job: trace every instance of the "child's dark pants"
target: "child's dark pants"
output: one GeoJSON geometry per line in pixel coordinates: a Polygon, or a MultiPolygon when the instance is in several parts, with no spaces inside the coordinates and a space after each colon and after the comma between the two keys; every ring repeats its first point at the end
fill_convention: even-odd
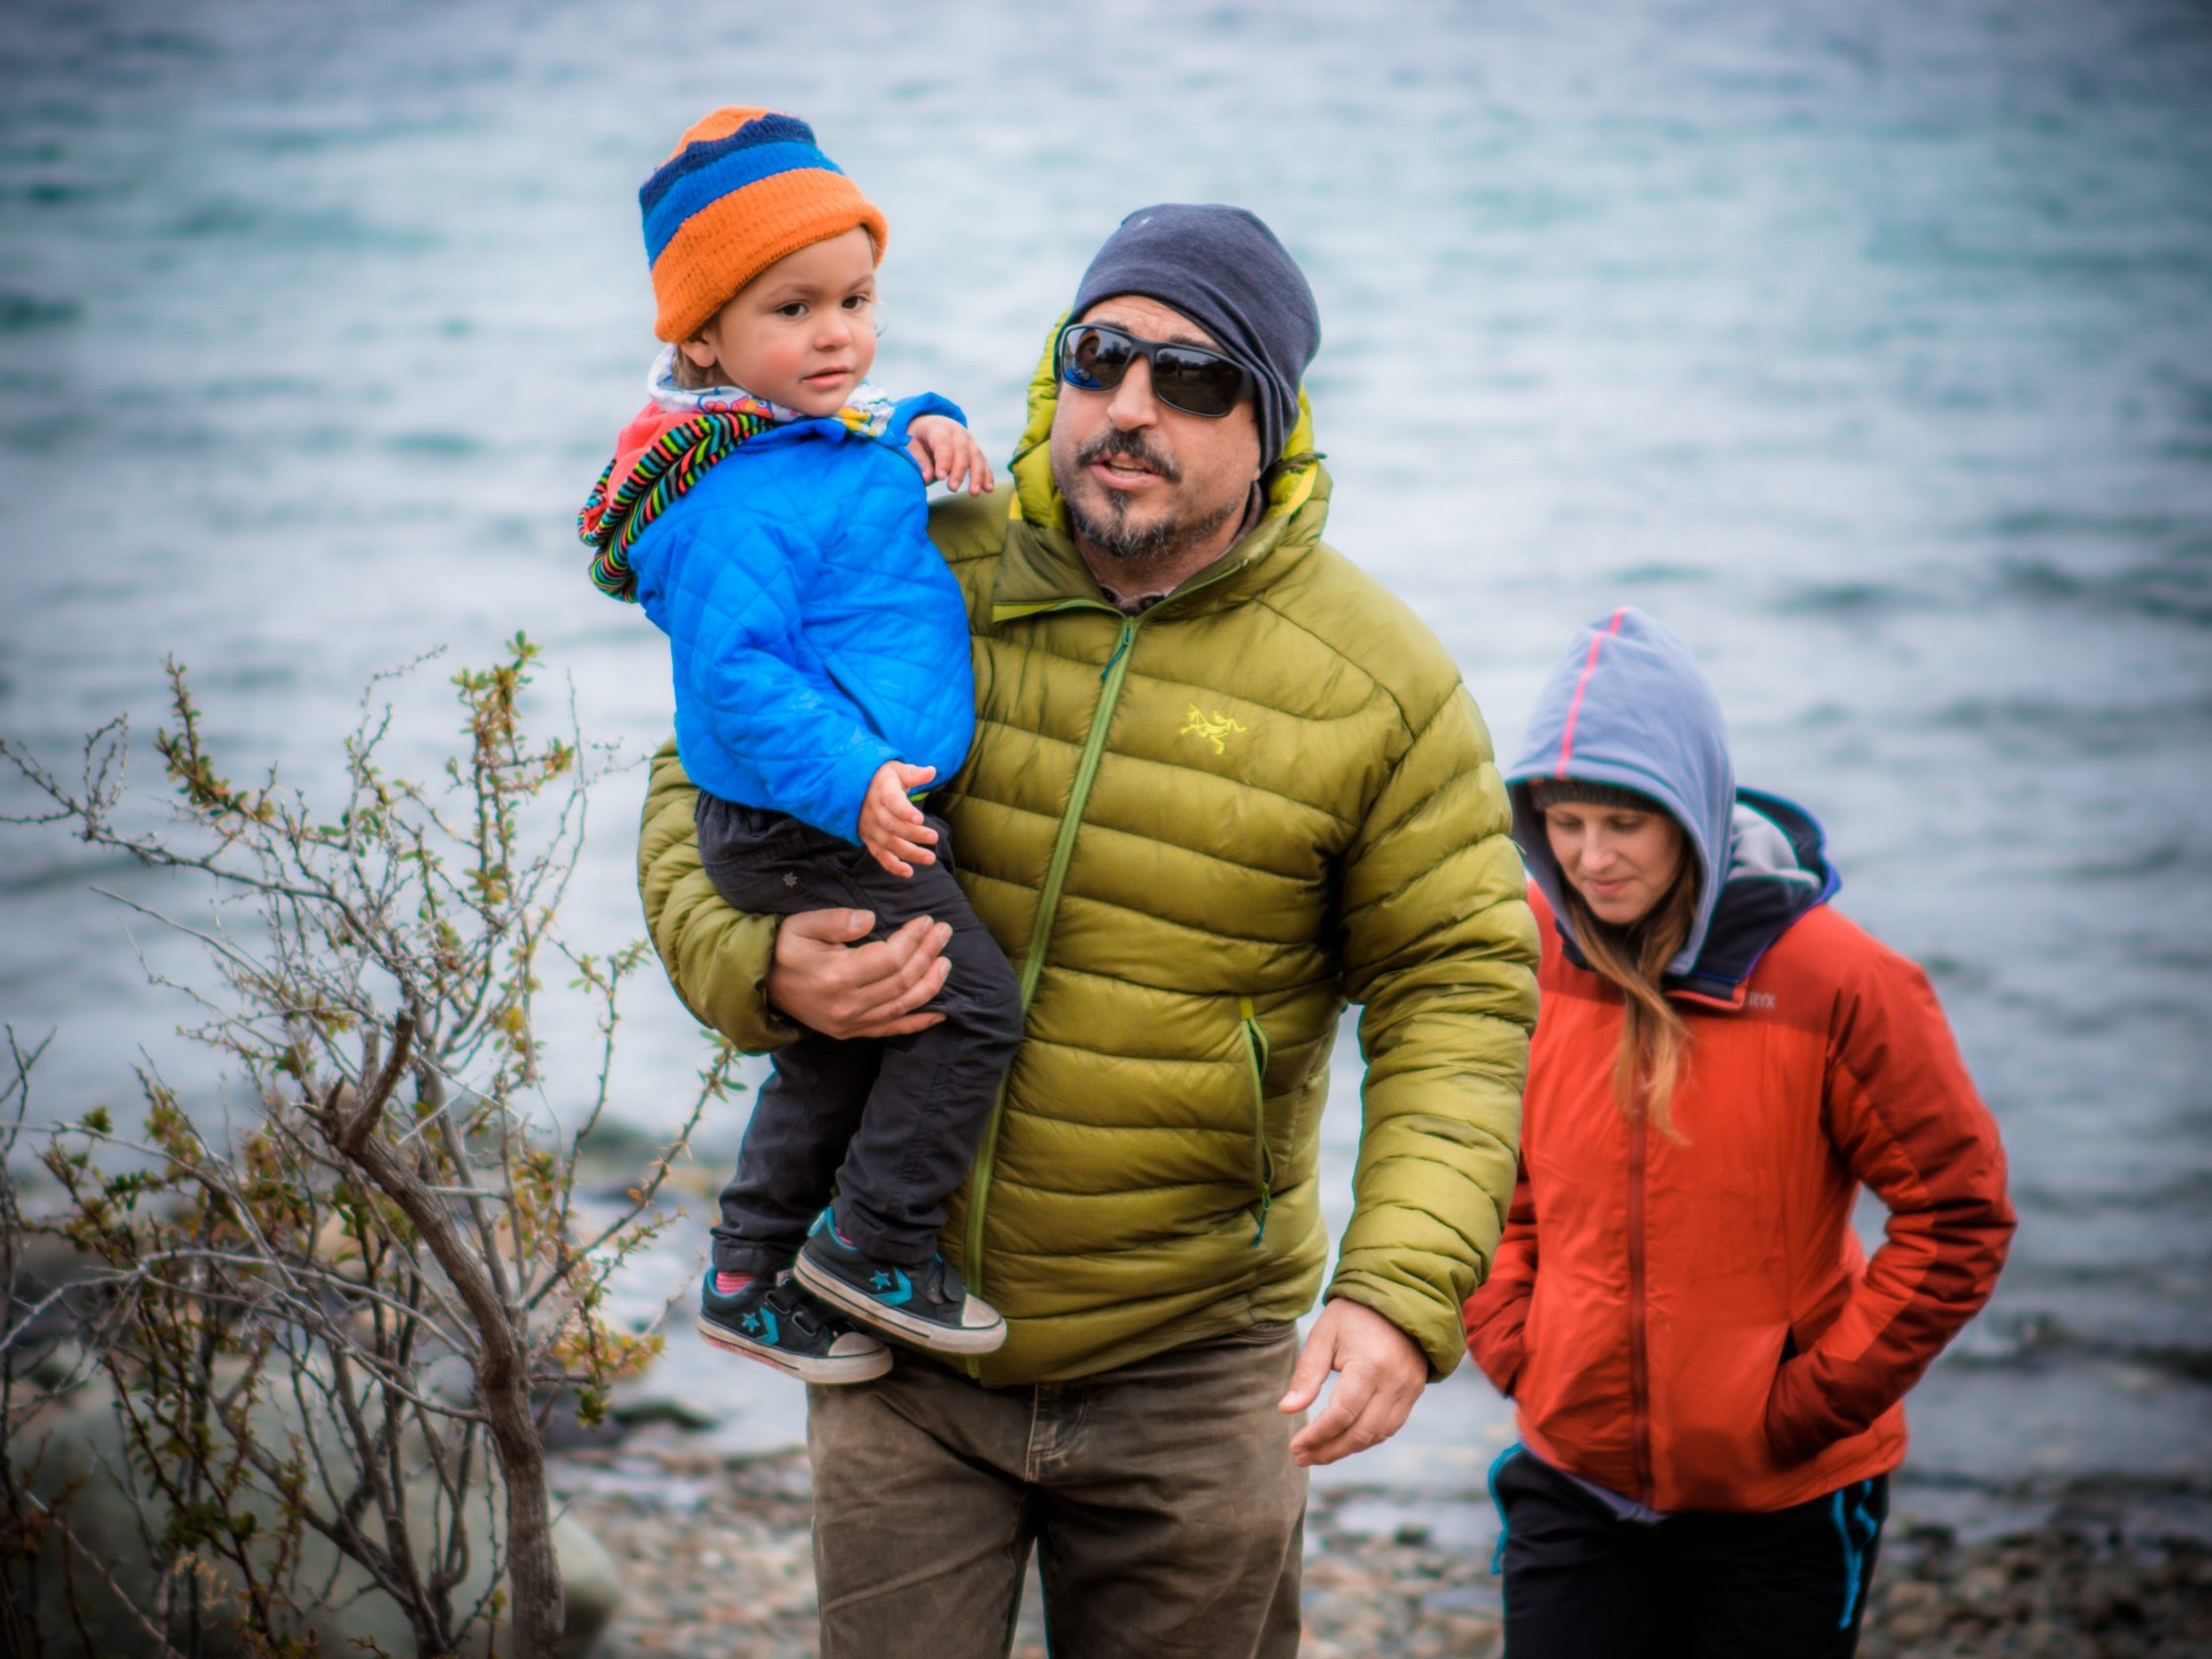
{"type": "Polygon", "coordinates": [[[945,1218],[945,1201],[965,1175],[1022,1033],[1019,985],[1007,959],[973,912],[953,875],[948,826],[931,814],[938,861],[903,879],[883,869],[867,851],[787,816],[700,796],[697,834],[704,870],[728,903],[749,913],[788,915],[830,907],[873,911],[876,940],[924,914],[950,925],[949,978],[925,1007],[945,1015],[941,1023],[901,1038],[838,1041],[809,1032],[775,1054],[772,1074],[760,1090],[733,1180],[721,1193],[721,1224],[714,1229],[715,1270],[753,1274],[786,1265],[835,1188],[839,1231],[867,1254],[907,1265],[928,1261],[945,1218]]]}

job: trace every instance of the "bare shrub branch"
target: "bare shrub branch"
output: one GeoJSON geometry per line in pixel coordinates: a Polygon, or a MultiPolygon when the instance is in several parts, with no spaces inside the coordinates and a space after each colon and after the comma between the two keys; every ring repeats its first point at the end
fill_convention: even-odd
{"type": "MultiPolygon", "coordinates": [[[[29,1138],[61,1201],[43,1218],[26,1218],[11,1178],[0,1173],[0,1550],[72,1549],[67,1523],[18,1481],[12,1431],[54,1392],[43,1383],[28,1408],[10,1389],[63,1309],[112,1397],[159,1590],[142,1616],[180,1651],[195,1652],[220,1620],[257,1655],[305,1652],[314,1611],[339,1592],[336,1567],[305,1567],[319,1539],[402,1609],[423,1656],[475,1649],[505,1620],[517,1655],[550,1659],[563,1627],[541,1422],[554,1399],[596,1421],[613,1382],[652,1357],[659,1338],[619,1327],[607,1313],[612,1277],[668,1223],[658,1199],[702,1114],[732,1091],[734,1052],[717,1046],[682,1130],[585,1238],[578,1236],[582,1147],[609,1105],[622,985],[647,957],[641,943],[605,957],[569,951],[555,926],[584,834],[589,771],[576,738],[532,739],[521,715],[537,649],[518,635],[493,667],[454,674],[462,742],[429,785],[393,775],[382,760],[395,725],[380,676],[345,742],[340,798],[320,806],[271,772],[250,786],[230,781],[181,664],[168,664],[169,715],[152,743],[175,798],[168,830],[127,827],[129,727],[113,721],[86,739],[74,782],[4,738],[0,753],[43,804],[10,822],[67,828],[89,846],[201,882],[211,917],[187,923],[135,898],[118,902],[200,945],[207,978],[181,986],[248,1109],[213,1130],[149,1066],[140,1072],[143,1130],[124,1135],[103,1109],[41,1130],[29,1128],[29,1075],[40,1052],[8,1038],[13,1077],[0,1078],[0,1154],[29,1138]],[[544,1073],[540,972],[557,955],[596,1020],[595,1071],[555,1095],[544,1073]],[[76,1281],[19,1293],[20,1244],[41,1231],[79,1255],[76,1281]]],[[[34,1651],[29,1608],[0,1601],[12,1651],[34,1651]]]]}

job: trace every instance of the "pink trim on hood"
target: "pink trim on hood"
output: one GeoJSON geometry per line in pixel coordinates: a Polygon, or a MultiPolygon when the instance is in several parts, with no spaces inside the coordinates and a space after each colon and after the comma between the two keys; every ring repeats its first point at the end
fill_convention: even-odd
{"type": "Polygon", "coordinates": [[[1596,668],[1604,642],[1618,632],[1628,607],[1623,607],[1615,612],[1607,628],[1593,638],[1564,722],[1560,754],[1554,776],[1564,779],[1567,776],[1577,721],[1588,685],[1596,668]]]}

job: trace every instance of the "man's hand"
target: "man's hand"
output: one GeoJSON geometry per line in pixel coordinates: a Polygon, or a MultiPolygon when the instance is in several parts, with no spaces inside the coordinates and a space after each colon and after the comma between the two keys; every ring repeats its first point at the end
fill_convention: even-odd
{"type": "Polygon", "coordinates": [[[910,798],[908,791],[933,779],[935,770],[889,760],[877,770],[866,792],[857,823],[861,843],[888,873],[911,879],[913,864],[934,864],[935,854],[928,849],[938,841],[938,832],[926,827],[924,815],[910,798]]]}
{"type": "Polygon", "coordinates": [[[956,493],[964,486],[976,496],[990,492],[994,480],[991,468],[973,436],[962,423],[942,416],[921,416],[910,422],[908,451],[920,468],[925,486],[941,480],[956,493]]]}
{"type": "Polygon", "coordinates": [[[1357,1302],[1340,1298],[1327,1304],[1316,1320],[1294,1370],[1289,1389],[1278,1404],[1282,1413],[1294,1414],[1311,1407],[1332,1371],[1342,1374],[1321,1414],[1293,1438],[1290,1448],[1295,1462],[1303,1466],[1330,1464],[1382,1443],[1402,1427],[1427,1384],[1429,1369],[1425,1354],[1412,1339],[1382,1316],[1357,1302]]]}
{"type": "Polygon", "coordinates": [[[766,985],[769,1002],[790,1019],[832,1039],[887,1038],[918,1031],[941,1021],[941,1013],[916,1013],[943,985],[951,965],[942,955],[952,929],[929,918],[914,918],[885,940],[853,946],[874,927],[874,913],[864,910],[826,910],[798,913],[784,918],[777,931],[774,957],[766,985]]]}

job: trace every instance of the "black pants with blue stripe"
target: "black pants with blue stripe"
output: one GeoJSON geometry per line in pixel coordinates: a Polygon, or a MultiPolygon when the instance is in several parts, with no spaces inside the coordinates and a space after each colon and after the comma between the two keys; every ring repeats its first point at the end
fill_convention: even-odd
{"type": "Polygon", "coordinates": [[[1887,1477],[1876,1477],[1792,1508],[1769,1513],[1683,1512],[1654,1522],[1622,1519],[1599,1497],[1524,1451],[1516,1451],[1493,1469],[1491,1484],[1506,1528],[1501,1541],[1508,1659],[1849,1659],[1856,1649],[1888,1500],[1887,1477]]]}

